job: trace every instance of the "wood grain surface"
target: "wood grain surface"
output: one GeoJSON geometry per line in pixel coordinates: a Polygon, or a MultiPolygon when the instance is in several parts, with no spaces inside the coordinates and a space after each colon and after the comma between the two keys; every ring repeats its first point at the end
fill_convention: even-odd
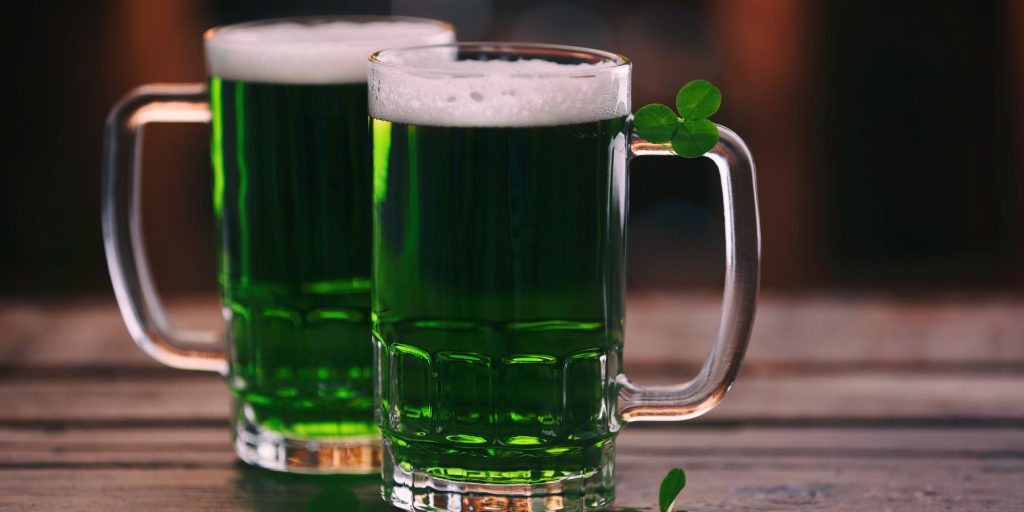
{"type": "MultiPolygon", "coordinates": [[[[656,487],[665,470],[677,465],[686,468],[689,482],[678,504],[691,512],[752,510],[879,511],[1024,511],[1024,300],[1002,296],[913,297],[821,294],[808,296],[764,296],[744,373],[724,403],[706,416],[682,424],[634,424],[622,431],[617,448],[617,506],[656,510],[656,487]]],[[[301,511],[310,497],[326,485],[341,482],[356,489],[368,511],[388,510],[378,498],[376,477],[313,477],[277,474],[238,464],[229,446],[227,390],[219,376],[161,368],[134,347],[110,298],[55,302],[0,302],[0,510],[65,511],[176,510],[301,511]]],[[[673,382],[690,378],[707,349],[717,321],[717,296],[644,295],[630,297],[625,370],[639,382],[673,382]]],[[[174,319],[189,327],[217,327],[218,308],[212,300],[197,299],[172,302],[174,319]]]]}

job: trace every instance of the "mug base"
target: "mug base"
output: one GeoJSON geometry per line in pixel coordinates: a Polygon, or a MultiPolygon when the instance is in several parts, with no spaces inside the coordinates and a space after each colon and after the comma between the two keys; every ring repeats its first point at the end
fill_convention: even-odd
{"type": "Polygon", "coordinates": [[[267,429],[253,422],[243,414],[235,414],[233,424],[233,443],[236,454],[243,461],[251,465],[280,472],[311,474],[372,474],[379,471],[381,460],[381,441],[379,436],[365,436],[334,438],[294,438],[267,429]]]}
{"type": "Polygon", "coordinates": [[[381,495],[384,501],[402,510],[429,512],[457,512],[476,511],[499,512],[518,512],[528,510],[532,512],[569,512],[600,510],[611,505],[614,500],[614,460],[613,451],[608,452],[609,456],[603,460],[596,471],[566,476],[555,481],[536,484],[490,484],[456,481],[438,477],[418,468],[406,469],[395,458],[389,442],[384,440],[381,495]]]}

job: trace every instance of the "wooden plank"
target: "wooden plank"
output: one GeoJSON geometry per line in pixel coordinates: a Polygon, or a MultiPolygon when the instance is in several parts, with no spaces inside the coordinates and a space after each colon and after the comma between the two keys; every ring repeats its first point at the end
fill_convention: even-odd
{"type": "MultiPolygon", "coordinates": [[[[1016,425],[1024,422],[1024,403],[1020,399],[1020,390],[1024,388],[1024,375],[907,375],[878,373],[874,374],[787,376],[743,376],[719,408],[687,424],[714,426],[830,422],[835,425],[928,423],[933,424],[1001,424],[1016,425]]],[[[229,393],[220,377],[184,372],[173,373],[169,376],[149,379],[109,377],[91,375],[86,378],[7,378],[0,387],[0,425],[16,425],[58,428],[67,423],[103,425],[118,422],[130,422],[140,427],[188,425],[213,425],[226,421],[229,408],[229,393]]]]}
{"type": "MultiPolygon", "coordinates": [[[[802,467],[786,459],[770,466],[746,465],[743,460],[711,461],[700,458],[691,460],[691,479],[678,504],[694,511],[797,510],[838,512],[952,510],[963,512],[1017,511],[1024,496],[1018,492],[1021,466],[949,459],[939,468],[912,462],[883,466],[830,460],[811,467],[802,467]]],[[[83,511],[196,510],[277,512],[302,510],[310,497],[327,485],[343,481],[357,492],[366,511],[392,511],[380,501],[377,485],[366,480],[289,478],[241,468],[154,469],[132,468],[125,470],[96,470],[80,471],[56,469],[25,471],[0,470],[0,508],[7,511],[62,512],[69,510],[83,511]]],[[[620,463],[620,485],[615,509],[634,506],[647,511],[656,510],[656,483],[662,472],[649,470],[646,462],[658,462],[669,468],[676,461],[625,458],[620,463]]]]}
{"type": "MultiPolygon", "coordinates": [[[[762,298],[747,360],[753,364],[794,362],[843,365],[932,363],[955,370],[959,365],[986,364],[1007,365],[1019,372],[1024,364],[1024,304],[1023,298],[991,295],[906,298],[877,295],[821,295],[789,296],[765,294],[762,298]]],[[[152,367],[157,365],[133,345],[111,298],[97,298],[58,303],[0,303],[0,367],[152,367]]],[[[628,308],[626,364],[679,362],[693,365],[702,359],[717,327],[720,297],[709,294],[661,294],[629,295],[628,308]]],[[[168,302],[174,318],[188,327],[220,328],[219,309],[212,298],[186,298],[168,302]]]]}
{"type": "MultiPolygon", "coordinates": [[[[1024,429],[1002,430],[957,429],[952,435],[925,429],[883,429],[869,433],[828,429],[740,429],[683,435],[672,429],[625,430],[618,445],[618,504],[653,510],[657,484],[664,471],[673,466],[686,467],[689,483],[680,505],[694,511],[759,510],[892,511],[945,510],[972,511],[1013,510],[1024,500],[1024,490],[1018,485],[1024,469],[1024,429]]],[[[36,432],[2,431],[4,440],[13,435],[12,442],[0,445],[0,507],[4,510],[160,510],[164,509],[215,510],[300,510],[311,495],[328,483],[341,483],[357,490],[368,510],[385,510],[376,494],[377,477],[324,478],[274,474],[234,463],[224,429],[199,429],[195,432],[109,429],[62,432],[59,436],[40,436],[36,432]],[[209,444],[212,450],[195,449],[209,444]]]]}
{"type": "Polygon", "coordinates": [[[187,422],[226,422],[229,409],[229,394],[223,380],[217,376],[182,373],[180,378],[153,380],[115,379],[107,380],[6,380],[0,388],[0,403],[6,404],[0,411],[0,421],[58,421],[114,421],[167,420],[166,425],[181,425],[183,419],[187,422]]]}
{"type": "MultiPolygon", "coordinates": [[[[0,305],[0,365],[8,367],[31,366],[51,366],[80,367],[99,366],[122,367],[154,367],[160,365],[147,356],[132,342],[112,296],[56,302],[19,302],[0,305]]],[[[211,298],[172,303],[171,310],[174,318],[179,324],[197,328],[222,329],[219,306],[211,298]]]]}
{"type": "MultiPolygon", "coordinates": [[[[722,121],[754,144],[757,163],[761,229],[768,243],[766,260],[785,264],[765,264],[762,269],[762,280],[768,284],[783,283],[804,286],[825,282],[829,276],[827,247],[819,241],[826,240],[828,225],[822,213],[821,169],[816,168],[817,159],[806,149],[821,144],[816,134],[802,127],[815,124],[816,107],[805,99],[818,94],[819,72],[805,63],[814,61],[819,42],[816,3],[812,0],[773,0],[769,2],[750,2],[742,0],[720,0],[707,4],[707,18],[723,62],[729,62],[714,74],[725,89],[732,91],[730,105],[721,113],[722,121]]],[[[670,46],[651,50],[663,52],[663,60],[671,60],[670,46]]]]}
{"type": "MultiPolygon", "coordinates": [[[[947,458],[998,460],[1024,460],[1024,428],[954,428],[950,429],[883,427],[867,430],[859,428],[807,428],[773,427],[692,430],[681,431],[667,426],[640,428],[628,426],[619,437],[619,453],[624,456],[675,455],[682,457],[736,457],[746,459],[769,459],[784,457],[890,460],[895,459],[925,460],[947,458]]],[[[203,467],[226,467],[234,464],[228,428],[224,425],[215,427],[167,428],[138,429],[129,427],[75,428],[52,431],[0,428],[0,468],[16,466],[28,469],[132,466],[173,467],[188,465],[203,467]]]]}
{"type": "MultiPolygon", "coordinates": [[[[872,295],[822,295],[790,296],[765,294],[761,297],[747,361],[876,362],[929,361],[955,363],[1024,361],[1024,299],[993,296],[957,296],[914,299],[872,295]]],[[[702,357],[714,334],[718,319],[719,297],[711,296],[647,294],[630,296],[627,326],[627,364],[632,354],[639,360],[676,360],[702,357]]]]}

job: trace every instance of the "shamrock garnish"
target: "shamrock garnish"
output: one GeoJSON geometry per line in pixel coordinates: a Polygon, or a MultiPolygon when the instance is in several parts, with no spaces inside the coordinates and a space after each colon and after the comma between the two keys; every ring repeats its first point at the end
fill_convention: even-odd
{"type": "MultiPolygon", "coordinates": [[[[679,494],[686,485],[686,479],[685,472],[679,468],[672,468],[666,475],[661,482],[659,490],[659,512],[672,512],[675,502],[679,494]]],[[[639,512],[636,508],[627,508],[620,512],[639,512]]],[[[674,512],[687,512],[681,509],[678,509],[674,512]]]]}
{"type": "Polygon", "coordinates": [[[676,107],[678,115],[667,106],[662,104],[650,104],[639,109],[634,116],[635,130],[651,143],[665,143],[670,142],[674,153],[687,158],[696,158],[702,156],[717,144],[719,137],[717,126],[707,118],[718,110],[721,104],[721,91],[707,80],[695,80],[687,83],[679,91],[676,98],[676,107]]]}

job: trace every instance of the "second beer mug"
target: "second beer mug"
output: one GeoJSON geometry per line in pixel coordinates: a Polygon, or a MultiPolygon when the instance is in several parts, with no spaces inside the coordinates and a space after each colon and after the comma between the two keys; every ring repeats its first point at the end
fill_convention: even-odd
{"type": "Polygon", "coordinates": [[[378,415],[384,436],[383,489],[385,499],[406,510],[485,510],[500,511],[595,510],[614,500],[615,435],[627,422],[683,420],[705,413],[721,400],[738,373],[752,324],[757,290],[760,246],[753,163],[740,137],[722,126],[720,143],[708,154],[721,171],[726,232],[726,277],[723,310],[717,338],[700,374],[685,385],[652,388],[633,385],[622,373],[628,160],[635,156],[672,154],[668,149],[633,137],[630,124],[630,64],[624,57],[596,50],[542,45],[465,44],[386,50],[371,56],[369,110],[372,119],[374,246],[373,329],[376,346],[378,415]]]}
{"type": "Polygon", "coordinates": [[[135,341],[153,357],[174,367],[223,372],[234,396],[233,430],[236,453],[247,462],[272,469],[296,472],[371,472],[377,470],[380,440],[373,418],[369,308],[370,264],[370,159],[366,127],[366,57],[373,51],[396,45],[443,43],[455,40],[450,24],[425,19],[353,16],[262,21],[210,29],[204,37],[210,87],[200,84],[157,84],[140,87],[112,110],[107,127],[103,206],[104,239],[110,272],[121,311],[135,341]],[[195,342],[217,340],[214,332],[201,336],[175,329],[163,311],[143,253],[140,212],[141,133],[149,123],[212,121],[213,208],[218,226],[218,277],[227,332],[225,349],[195,342]]]}

